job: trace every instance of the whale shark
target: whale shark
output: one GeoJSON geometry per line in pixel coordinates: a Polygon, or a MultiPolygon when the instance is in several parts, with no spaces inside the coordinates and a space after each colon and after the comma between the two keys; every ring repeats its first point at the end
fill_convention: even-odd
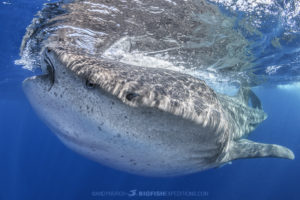
{"type": "MultiPolygon", "coordinates": [[[[127,0],[123,1],[87,0],[89,1],[72,1],[46,4],[28,28],[22,43],[21,55],[35,59],[43,74],[27,78],[23,83],[23,89],[30,103],[40,117],[67,147],[97,162],[124,171],[145,176],[173,176],[189,174],[220,166],[233,160],[245,158],[272,157],[294,159],[294,152],[281,145],[258,143],[245,138],[267,117],[258,98],[249,86],[241,86],[238,93],[234,96],[219,93],[207,85],[205,81],[176,69],[209,65],[212,59],[229,59],[226,46],[219,44],[193,46],[204,38],[209,37],[211,32],[200,34],[199,30],[206,32],[210,23],[224,23],[224,18],[214,6],[204,1],[127,0]],[[197,13],[207,16],[213,15],[217,22],[206,18],[207,24],[194,18],[197,13]]],[[[243,55],[237,55],[233,63],[223,62],[222,65],[226,66],[226,72],[237,68],[237,63],[241,63],[243,55]]],[[[230,33],[222,26],[223,34],[228,35],[222,43],[233,42],[232,38],[241,37],[237,32],[230,33]]],[[[246,66],[246,62],[239,65],[240,70],[246,66]]]]}

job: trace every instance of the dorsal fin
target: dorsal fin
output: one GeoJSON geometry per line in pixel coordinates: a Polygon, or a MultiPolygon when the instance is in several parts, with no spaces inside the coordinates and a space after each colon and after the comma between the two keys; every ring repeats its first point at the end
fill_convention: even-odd
{"type": "Polygon", "coordinates": [[[289,149],[280,145],[270,144],[257,143],[250,140],[244,139],[240,139],[236,141],[232,141],[228,152],[226,156],[223,160],[222,162],[226,162],[237,159],[246,158],[256,158],[267,157],[284,158],[293,160],[295,156],[293,152],[289,149]]]}
{"type": "Polygon", "coordinates": [[[259,99],[256,95],[250,88],[246,87],[241,87],[239,90],[238,95],[237,93],[237,98],[238,98],[243,102],[244,102],[245,105],[248,105],[249,101],[249,99],[251,103],[253,108],[257,108],[262,109],[262,107],[261,103],[259,99]]]}

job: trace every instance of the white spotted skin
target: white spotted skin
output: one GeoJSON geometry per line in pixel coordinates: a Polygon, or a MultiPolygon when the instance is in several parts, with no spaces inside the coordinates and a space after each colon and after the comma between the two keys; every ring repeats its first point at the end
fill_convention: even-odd
{"type": "Polygon", "coordinates": [[[132,173],[149,176],[170,176],[187,174],[199,171],[219,165],[216,161],[220,156],[223,146],[219,144],[217,135],[218,131],[209,127],[202,126],[190,120],[160,110],[156,108],[138,107],[133,107],[124,103],[119,99],[96,87],[92,89],[86,87],[86,81],[76,76],[59,62],[53,58],[51,52],[48,55],[55,67],[55,83],[51,86],[48,75],[32,77],[27,79],[23,82],[24,90],[31,104],[40,116],[64,144],[77,152],[103,164],[132,173]]]}

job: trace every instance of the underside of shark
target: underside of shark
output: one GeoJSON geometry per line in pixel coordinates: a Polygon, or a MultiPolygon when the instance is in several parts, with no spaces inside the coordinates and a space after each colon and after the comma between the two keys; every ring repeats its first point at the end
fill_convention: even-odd
{"type": "Polygon", "coordinates": [[[201,66],[213,65],[225,72],[248,67],[249,63],[243,61],[244,55],[238,53],[245,44],[240,42],[235,59],[227,54],[228,44],[234,43],[237,38],[244,42],[244,38],[224,25],[227,19],[223,17],[216,7],[204,1],[165,1],[161,0],[119,1],[90,0],[47,4],[27,29],[21,49],[21,55],[35,60],[45,74],[28,78],[23,83],[24,90],[30,102],[39,115],[66,145],[77,152],[105,165],[133,173],[150,176],[170,176],[188,174],[219,166],[236,159],[244,158],[273,157],[294,159],[294,154],[288,149],[279,145],[257,143],[246,139],[249,133],[255,129],[266,117],[259,99],[248,87],[242,86],[236,96],[228,96],[216,92],[203,81],[181,70],[201,66]],[[214,31],[222,31],[222,42],[214,38],[214,45],[207,44],[211,36],[209,27],[217,26],[214,31]],[[202,21],[195,17],[197,13],[202,14],[202,21]],[[224,61],[212,64],[215,59],[224,61]],[[215,17],[209,19],[206,15],[215,17]]]}

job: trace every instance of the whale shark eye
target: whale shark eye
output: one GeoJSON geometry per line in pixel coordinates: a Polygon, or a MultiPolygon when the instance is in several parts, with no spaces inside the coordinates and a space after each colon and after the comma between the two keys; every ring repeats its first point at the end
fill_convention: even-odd
{"type": "Polygon", "coordinates": [[[136,94],[137,93],[129,93],[126,95],[126,99],[129,101],[130,101],[134,98],[140,95],[136,94]]]}
{"type": "Polygon", "coordinates": [[[86,80],[86,86],[88,89],[92,89],[95,88],[95,84],[92,83],[88,80],[86,80]]]}

